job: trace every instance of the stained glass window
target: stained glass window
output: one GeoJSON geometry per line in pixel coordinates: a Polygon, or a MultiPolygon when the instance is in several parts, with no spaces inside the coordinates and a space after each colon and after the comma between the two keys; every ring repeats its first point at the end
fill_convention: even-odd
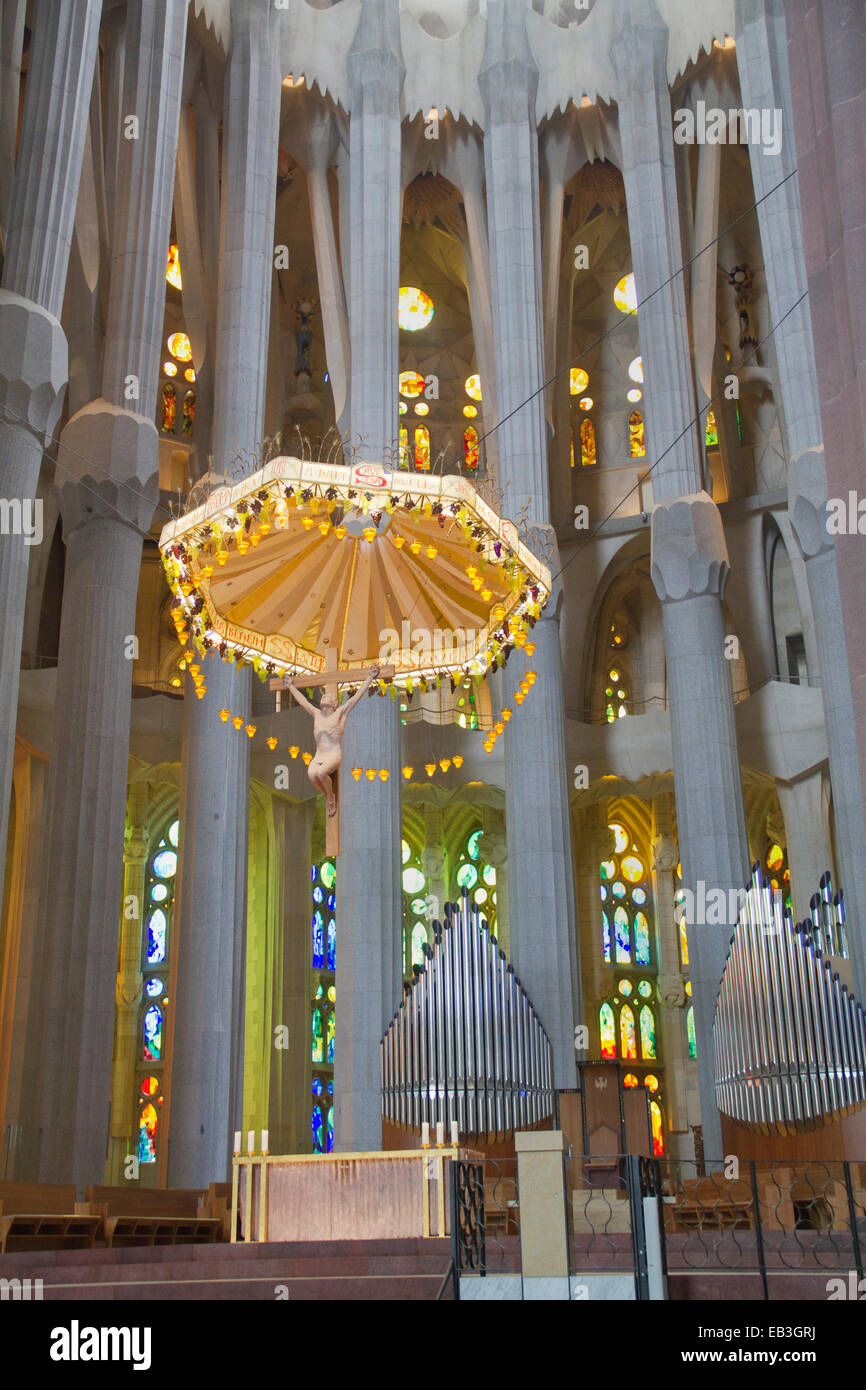
{"type": "Polygon", "coordinates": [[[490,932],[495,936],[497,927],[497,873],[494,864],[485,862],[481,849],[483,831],[478,828],[468,836],[460,855],[455,874],[458,896],[464,887],[468,889],[473,900],[482,910],[482,919],[487,921],[490,932]]]}
{"type": "Polygon", "coordinates": [[[140,1046],[136,1076],[138,1107],[138,1134],[136,1152],[140,1163],[154,1163],[158,1159],[160,1113],[163,1102],[162,1090],[166,1013],[169,1000],[167,992],[171,947],[171,927],[178,862],[179,822],[175,820],[152,844],[145,875],[145,898],[142,915],[141,964],[143,979],[142,1001],[139,1007],[139,1030],[140,1046]]]}
{"type": "Polygon", "coordinates": [[[196,399],[195,392],[191,390],[187,390],[184,396],[183,405],[182,432],[184,436],[191,436],[193,432],[193,427],[196,404],[196,399]]]}
{"type": "Polygon", "coordinates": [[[773,841],[768,840],[764,856],[765,871],[764,876],[765,883],[775,892],[781,892],[784,908],[793,915],[793,908],[791,892],[791,876],[785,847],[773,841]]]}
{"type": "Polygon", "coordinates": [[[313,1153],[319,1153],[323,1152],[323,1119],[321,1107],[314,1104],[312,1112],[312,1122],[311,1127],[312,1133],[313,1153]]]}
{"type": "Polygon", "coordinates": [[[569,387],[570,395],[577,396],[587,389],[589,382],[589,373],[584,369],[576,367],[571,367],[569,374],[569,387]]]}
{"type": "Polygon", "coordinates": [[[647,1004],[640,1008],[639,1020],[641,1044],[641,1052],[644,1059],[652,1060],[656,1059],[655,1024],[653,1011],[647,1004]]]}
{"type": "Polygon", "coordinates": [[[415,469],[421,471],[430,471],[430,435],[427,426],[416,426],[414,434],[414,440],[415,448],[414,453],[415,469]]]}
{"type": "Polygon", "coordinates": [[[717,426],[714,411],[710,408],[707,414],[705,434],[705,444],[706,448],[717,448],[719,443],[717,426]]]}
{"type": "Polygon", "coordinates": [[[323,1023],[322,1011],[319,1007],[313,1010],[312,1023],[312,1060],[315,1064],[324,1062],[323,1023]]]}
{"type": "Polygon", "coordinates": [[[610,827],[614,835],[615,850],[613,858],[603,861],[600,866],[600,894],[602,901],[603,952],[605,961],[611,964],[649,966],[651,962],[650,924],[646,909],[649,901],[649,880],[643,857],[624,827],[615,821],[610,827]],[[611,938],[611,924],[613,928],[613,942],[611,938]]]}
{"type": "Polygon", "coordinates": [[[179,249],[176,244],[172,244],[169,248],[167,261],[166,276],[167,281],[180,291],[182,288],[182,280],[179,261],[179,249]]]}
{"type": "Polygon", "coordinates": [[[330,1153],[333,1151],[334,1137],[334,1107],[330,1106],[328,1110],[327,1121],[327,1128],[326,1151],[330,1153]]]}
{"type": "Polygon", "coordinates": [[[424,960],[423,946],[428,940],[426,889],[427,879],[421,867],[420,857],[404,838],[401,842],[403,895],[402,900],[402,938],[404,975],[410,975],[414,964],[421,965],[424,960]]]}
{"type": "Polygon", "coordinates": [[[620,1011],[620,1055],[626,1059],[637,1059],[637,1051],[634,1016],[632,1008],[629,1004],[623,1004],[620,1011]]]}
{"type": "Polygon", "coordinates": [[[467,471],[476,471],[478,467],[479,455],[477,430],[472,426],[467,426],[464,432],[464,461],[467,471]]]}
{"type": "Polygon", "coordinates": [[[628,713],[629,687],[621,662],[608,668],[604,692],[606,722],[613,723],[619,718],[626,717],[628,713]]]}
{"type": "Polygon", "coordinates": [[[596,439],[594,426],[592,420],[585,417],[581,422],[580,429],[581,463],[583,467],[594,466],[597,462],[596,439]]]}
{"type": "Polygon", "coordinates": [[[163,386],[161,394],[161,421],[160,428],[165,432],[174,433],[176,426],[176,412],[177,398],[174,386],[170,382],[166,382],[163,386]]]}
{"type": "Polygon", "coordinates": [[[616,1058],[617,1054],[616,1036],[613,1010],[609,1003],[604,1003],[600,1010],[600,1025],[601,1055],[603,1059],[616,1058]]]}
{"type": "Polygon", "coordinates": [[[651,1126],[654,1156],[664,1156],[664,1147],[662,1113],[658,1101],[654,1100],[650,1103],[651,1126]]]}
{"type": "Polygon", "coordinates": [[[406,426],[401,426],[399,432],[399,463],[400,469],[404,471],[408,469],[408,430],[406,426]]]}
{"type": "MultiPolygon", "coordinates": [[[[335,981],[337,934],[336,909],[336,865],[332,857],[315,863],[311,867],[312,944],[311,1056],[314,1067],[313,1084],[313,1098],[324,1096],[332,1082],[335,1045],[335,981]]],[[[325,1111],[314,1104],[311,1115],[314,1152],[324,1152],[328,1137],[325,1125],[325,1111]]]]}
{"type": "Polygon", "coordinates": [[[414,332],[421,330],[431,322],[434,314],[434,304],[430,296],[418,287],[400,287],[398,301],[398,317],[399,327],[405,331],[414,332]]]}
{"type": "Polygon", "coordinates": [[[644,423],[642,414],[638,411],[633,411],[629,416],[628,424],[629,434],[629,457],[644,457],[646,453],[644,423]]]}

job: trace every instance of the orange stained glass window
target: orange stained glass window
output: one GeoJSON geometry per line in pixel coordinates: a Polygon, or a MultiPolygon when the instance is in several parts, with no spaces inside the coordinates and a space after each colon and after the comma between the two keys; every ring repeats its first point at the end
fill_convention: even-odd
{"type": "Polygon", "coordinates": [[[399,459],[400,469],[404,470],[408,468],[408,431],[405,426],[401,426],[399,432],[399,459]]]}
{"type": "Polygon", "coordinates": [[[581,423],[580,431],[581,451],[581,462],[584,467],[595,465],[597,461],[596,440],[594,425],[590,419],[586,418],[581,423]]]}
{"type": "Polygon", "coordinates": [[[650,1108],[653,1148],[653,1156],[664,1156],[664,1150],[663,1129],[661,1108],[658,1102],[654,1100],[650,1104],[650,1108]]]}
{"type": "Polygon", "coordinates": [[[185,436],[191,436],[193,432],[193,427],[196,404],[195,391],[189,390],[184,394],[183,407],[182,431],[185,436]]]}
{"type": "Polygon", "coordinates": [[[630,1005],[623,1005],[620,1014],[620,1046],[621,1056],[625,1059],[637,1059],[637,1050],[634,1015],[630,1005]]]}
{"type": "Polygon", "coordinates": [[[644,422],[640,411],[634,411],[630,414],[628,423],[629,431],[629,457],[643,457],[646,453],[644,422]]]}
{"type": "Polygon", "coordinates": [[[430,471],[430,438],[429,431],[426,426],[418,426],[415,430],[415,470],[430,471]]]}
{"type": "Polygon", "coordinates": [[[600,1009],[600,1030],[601,1056],[605,1059],[611,1058],[615,1059],[617,1055],[614,1015],[610,1004],[604,1003],[600,1009]]]}
{"type": "Polygon", "coordinates": [[[175,388],[169,383],[165,383],[162,389],[162,410],[161,429],[172,434],[176,427],[176,410],[177,404],[175,388]]]}
{"type": "Polygon", "coordinates": [[[476,429],[470,425],[464,431],[464,460],[466,468],[471,471],[477,470],[479,458],[478,435],[476,429]]]}

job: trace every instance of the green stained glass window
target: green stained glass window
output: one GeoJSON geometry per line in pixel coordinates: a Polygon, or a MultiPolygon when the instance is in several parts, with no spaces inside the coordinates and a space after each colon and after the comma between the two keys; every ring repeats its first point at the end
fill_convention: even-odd
{"type": "Polygon", "coordinates": [[[327,1047],[326,1059],[329,1064],[333,1064],[334,1060],[335,1028],[335,1019],[334,1010],[329,1010],[327,1017],[327,1033],[326,1037],[327,1047]]]}
{"type": "Polygon", "coordinates": [[[410,866],[403,870],[403,888],[405,892],[413,895],[418,893],[425,887],[425,877],[416,867],[410,866]]]}
{"type": "Polygon", "coordinates": [[[599,1015],[600,1027],[601,1055],[603,1059],[615,1058],[617,1054],[615,1024],[613,1010],[607,1002],[601,1006],[599,1015]]]}
{"type": "Polygon", "coordinates": [[[634,1015],[630,1005],[624,1004],[620,1012],[620,1056],[625,1059],[637,1059],[637,1054],[634,1015]]]}
{"type": "Polygon", "coordinates": [[[479,856],[479,842],[483,833],[482,830],[476,830],[469,838],[467,845],[467,853],[472,860],[477,860],[479,856]]]}
{"type": "Polygon", "coordinates": [[[324,1044],[322,1011],[319,1007],[313,1010],[312,1023],[312,1062],[324,1063],[324,1044]]]}
{"type": "Polygon", "coordinates": [[[642,1057],[646,1060],[656,1060],[655,1024],[653,1010],[647,1005],[643,1005],[640,1010],[639,1019],[642,1057]]]}
{"type": "Polygon", "coordinates": [[[412,932],[412,965],[420,965],[424,963],[424,954],[423,947],[427,942],[427,933],[426,926],[420,922],[416,922],[412,932]]]}
{"type": "Polygon", "coordinates": [[[478,880],[478,871],[474,864],[464,863],[458,868],[457,875],[457,882],[459,887],[470,889],[474,887],[478,880]]]}
{"type": "Polygon", "coordinates": [[[686,1016],[688,1044],[688,1054],[691,1059],[696,1059],[697,1054],[696,1041],[694,1018],[694,1009],[691,1004],[687,1010],[686,1016]]]}

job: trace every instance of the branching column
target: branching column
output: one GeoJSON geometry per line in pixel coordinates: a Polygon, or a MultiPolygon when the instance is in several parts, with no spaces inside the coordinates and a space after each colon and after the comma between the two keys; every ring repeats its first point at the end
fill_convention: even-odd
{"type": "MultiPolygon", "coordinates": [[[[729,565],[719,510],[701,487],[701,470],[685,296],[670,101],[666,75],[667,31],[652,0],[636,0],[623,8],[618,39],[612,53],[618,77],[620,134],[633,263],[640,302],[638,323],[644,370],[648,451],[659,462],[653,470],[655,505],[652,518],[652,578],[662,605],[679,841],[685,887],[693,892],[701,879],[707,890],[741,888],[748,878],[748,855],[729,666],[725,659],[722,602],[729,565]]],[[[704,1140],[708,1158],[717,1159],[722,1153],[721,1128],[714,1092],[712,1032],[716,999],[724,967],[730,928],[699,925],[689,929],[704,1140]]]]}
{"type": "MultiPolygon", "coordinates": [[[[250,707],[250,676],[211,655],[204,665],[208,697],[198,702],[187,684],[182,758],[178,964],[174,1031],[171,1046],[170,1186],[199,1187],[228,1175],[233,1131],[241,1126],[244,976],[249,806],[249,740],[231,737],[218,717],[220,707],[246,717],[250,707]]],[[[263,0],[255,1],[232,15],[232,49],[226,76],[223,147],[221,262],[214,402],[213,470],[227,472],[238,450],[248,455],[262,443],[272,275],[280,90],[276,32],[280,16],[263,0]]]]}
{"type": "MultiPolygon", "coordinates": [[[[397,704],[374,697],[361,702],[347,722],[340,787],[341,845],[337,882],[339,937],[337,952],[338,1001],[335,1042],[335,1146],[342,1151],[372,1151],[381,1148],[380,1039],[399,1001],[402,978],[402,903],[400,881],[401,802],[400,797],[400,730],[397,704]],[[359,764],[390,769],[389,781],[360,787],[347,772],[359,764]]],[[[395,440],[398,427],[398,300],[400,257],[401,162],[400,90],[403,76],[397,0],[363,0],[359,24],[348,59],[351,105],[349,147],[349,313],[352,371],[350,412],[352,441],[368,459],[380,459],[395,440]]]]}
{"type": "Polygon", "coordinates": [[[866,861],[866,829],[853,707],[834,542],[827,528],[827,486],[820,407],[809,306],[802,240],[799,193],[796,173],[777,189],[779,182],[797,168],[786,43],[785,17],[781,0],[737,0],[737,50],[743,105],[779,111],[781,147],[775,156],[756,143],[750,145],[752,175],[762,243],[782,419],[788,454],[788,505],[793,529],[804,558],[813,613],[828,744],[835,831],[841,881],[848,904],[854,980],[859,998],[866,998],[866,886],[863,881],[863,866],[866,861]]]}
{"type": "MultiPolygon", "coordinates": [[[[479,80],[486,113],[485,158],[497,383],[499,475],[505,513],[516,518],[527,502],[532,544],[556,573],[558,566],[554,532],[549,524],[547,436],[541,387],[543,364],[541,307],[539,186],[535,102],[538,74],[526,39],[524,0],[492,0],[488,7],[487,42],[479,80]]],[[[539,675],[529,700],[507,727],[505,750],[511,959],[553,1044],[555,1085],[570,1088],[575,1082],[574,1023],[579,994],[573,872],[567,787],[558,604],[561,594],[557,587],[533,632],[535,652],[531,661],[519,651],[513,654],[502,680],[505,691],[515,689],[530,666],[539,675]]]]}
{"type": "MultiPolygon", "coordinates": [[[[33,9],[29,68],[11,206],[7,188],[3,195],[8,224],[0,301],[0,496],[20,508],[18,525],[0,534],[0,902],[2,893],[18,699],[21,646],[31,545],[23,532],[34,523],[30,509],[36,496],[44,444],[60,417],[68,376],[68,346],[59,319],[63,302],[98,41],[100,6],[97,0],[72,0],[67,4],[38,0],[33,9]]],[[[3,17],[3,40],[13,41],[12,5],[3,17]]],[[[14,151],[14,124],[11,136],[4,132],[5,165],[14,151]]],[[[4,88],[13,86],[4,71],[4,88]]],[[[4,101],[4,123],[10,116],[4,101]]]]}
{"type": "Polygon", "coordinates": [[[102,1180],[107,1152],[119,905],[122,885],[133,645],[142,541],[158,500],[158,435],[154,424],[164,310],[166,249],[170,235],[172,192],[186,28],[184,0],[141,0],[127,15],[123,105],[127,137],[120,141],[102,394],[72,417],[63,431],[58,459],[58,483],[67,549],[50,788],[49,875],[46,879],[45,924],[51,951],[51,1002],[45,1030],[41,1180],[87,1184],[102,1180]]]}

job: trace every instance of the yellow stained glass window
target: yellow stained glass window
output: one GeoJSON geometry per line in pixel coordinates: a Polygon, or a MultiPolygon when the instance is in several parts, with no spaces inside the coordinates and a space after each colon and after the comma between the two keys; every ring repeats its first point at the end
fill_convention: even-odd
{"type": "Polygon", "coordinates": [[[630,362],[628,369],[628,374],[630,379],[640,385],[644,383],[644,376],[641,356],[638,356],[630,362]]]}
{"type": "Polygon", "coordinates": [[[182,288],[182,281],[179,260],[179,249],[176,244],[172,244],[169,248],[167,263],[166,276],[167,281],[180,291],[182,288]]]}
{"type": "Polygon", "coordinates": [[[638,304],[634,274],[630,273],[621,278],[614,289],[613,296],[615,305],[621,313],[637,314],[638,304]]]}
{"type": "Polygon", "coordinates": [[[415,469],[421,471],[430,471],[430,439],[429,430],[424,426],[418,426],[415,430],[415,469]]]}
{"type": "Polygon", "coordinates": [[[589,383],[589,375],[587,371],[581,368],[571,367],[569,377],[570,394],[575,396],[586,390],[589,383]]]}
{"type": "Polygon", "coordinates": [[[412,371],[404,371],[399,374],[398,383],[400,394],[412,398],[420,396],[425,387],[425,378],[419,373],[412,371]]]}
{"type": "Polygon", "coordinates": [[[646,455],[644,422],[640,411],[635,411],[630,414],[628,423],[629,431],[629,457],[642,457],[646,455]]]}
{"type": "Polygon", "coordinates": [[[399,459],[401,471],[408,469],[408,431],[405,426],[401,426],[399,433],[399,459]]]}
{"type": "Polygon", "coordinates": [[[188,336],[182,332],[175,332],[167,339],[167,345],[172,355],[180,361],[185,362],[190,361],[192,357],[191,345],[188,336]]]}
{"type": "Polygon", "coordinates": [[[431,322],[434,315],[434,304],[430,296],[418,287],[401,287],[399,291],[398,316],[399,327],[406,331],[415,332],[424,328],[431,322]]]}
{"type": "Polygon", "coordinates": [[[580,431],[581,451],[581,463],[583,467],[594,466],[597,461],[595,427],[590,419],[586,418],[581,423],[580,431]]]}
{"type": "Polygon", "coordinates": [[[465,380],[465,391],[471,400],[478,402],[482,401],[482,395],[480,378],[480,374],[473,374],[465,380]]]}
{"type": "Polygon", "coordinates": [[[625,1059],[637,1059],[637,1053],[635,1027],[633,1011],[629,1005],[624,1005],[620,1012],[620,1056],[625,1059]]]}
{"type": "Polygon", "coordinates": [[[607,1002],[600,1007],[600,1031],[601,1053],[602,1058],[607,1059],[611,1058],[615,1059],[617,1055],[615,1025],[613,1010],[607,1002]]]}
{"type": "Polygon", "coordinates": [[[479,458],[478,439],[478,435],[476,429],[472,426],[467,426],[464,432],[464,460],[467,470],[472,471],[477,470],[479,458]]]}
{"type": "Polygon", "coordinates": [[[652,1130],[653,1150],[654,1156],[663,1156],[664,1152],[663,1127],[661,1109],[657,1101],[653,1100],[650,1105],[651,1123],[652,1130]]]}
{"type": "Polygon", "coordinates": [[[714,411],[710,408],[707,414],[705,436],[705,446],[708,448],[717,448],[719,443],[717,426],[714,411]]]}

